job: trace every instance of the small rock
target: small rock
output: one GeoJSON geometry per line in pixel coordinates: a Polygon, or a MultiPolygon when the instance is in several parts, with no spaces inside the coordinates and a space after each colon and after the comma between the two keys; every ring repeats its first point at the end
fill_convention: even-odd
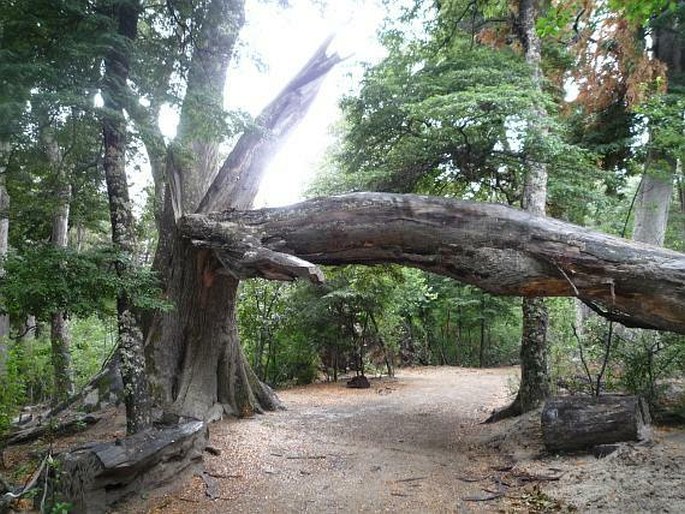
{"type": "Polygon", "coordinates": [[[100,401],[98,389],[93,389],[87,394],[83,400],[83,406],[86,411],[89,412],[96,410],[100,401]]]}

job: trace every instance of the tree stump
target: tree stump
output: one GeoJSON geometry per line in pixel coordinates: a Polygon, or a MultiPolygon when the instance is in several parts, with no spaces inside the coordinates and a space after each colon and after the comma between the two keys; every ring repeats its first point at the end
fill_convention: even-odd
{"type": "Polygon", "coordinates": [[[208,432],[206,424],[199,420],[167,428],[159,429],[152,428],[112,443],[96,443],[74,450],[59,457],[58,474],[55,478],[55,487],[61,500],[70,503],[74,513],[105,513],[111,505],[131,494],[155,488],[172,480],[200,461],[207,441],[208,432]]]}
{"type": "Polygon", "coordinates": [[[639,440],[646,436],[645,427],[650,421],[647,405],[642,398],[634,396],[614,395],[607,395],[598,397],[576,396],[562,396],[550,399],[546,402],[542,411],[541,420],[544,444],[549,451],[557,452],[586,450],[602,444],[639,440]]]}

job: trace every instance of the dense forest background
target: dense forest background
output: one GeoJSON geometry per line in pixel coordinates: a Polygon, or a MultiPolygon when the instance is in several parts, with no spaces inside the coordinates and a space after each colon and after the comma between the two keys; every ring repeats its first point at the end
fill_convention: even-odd
{"type": "MultiPolygon", "coordinates": [[[[521,206],[530,163],[545,167],[547,175],[546,215],[608,233],[685,251],[685,180],[681,163],[685,146],[685,79],[683,69],[685,2],[656,0],[648,2],[569,0],[549,2],[534,23],[541,50],[539,61],[530,62],[514,21],[520,5],[500,1],[452,0],[409,3],[398,18],[388,20],[379,35],[388,55],[379,63],[367,66],[359,89],[341,100],[342,118],[332,126],[336,139],[308,193],[308,197],[366,190],[424,194],[521,206]]],[[[62,401],[86,384],[114,354],[117,344],[117,314],[124,296],[142,313],[155,309],[173,313],[175,306],[162,296],[152,265],[160,231],[161,193],[151,188],[135,216],[131,247],[112,244],[101,121],[112,113],[112,99],[102,97],[108,78],[101,58],[119,43],[107,1],[7,1],[0,12],[2,98],[0,106],[0,251],[3,255],[0,293],[4,313],[0,322],[0,431],[27,405],[62,401]]],[[[518,364],[522,329],[521,299],[496,296],[419,270],[392,266],[352,267],[328,269],[326,284],[280,283],[257,279],[241,282],[238,323],[243,349],[257,377],[275,387],[337,379],[347,373],[393,374],[396,367],[418,365],[494,366],[518,364]]],[[[681,379],[685,370],[685,338],[674,334],[629,330],[591,314],[572,299],[547,300],[551,388],[594,393],[614,389],[642,393],[657,407],[672,379],[681,379]]],[[[193,2],[173,1],[164,6],[141,4],[138,42],[130,65],[137,101],[121,97],[130,144],[127,149],[129,177],[148,167],[158,174],[164,155],[149,152],[161,143],[156,127],[161,109],[179,108],[186,92],[189,48],[193,45],[193,2]]],[[[211,126],[234,139],[255,121],[244,113],[205,103],[211,126]]]]}

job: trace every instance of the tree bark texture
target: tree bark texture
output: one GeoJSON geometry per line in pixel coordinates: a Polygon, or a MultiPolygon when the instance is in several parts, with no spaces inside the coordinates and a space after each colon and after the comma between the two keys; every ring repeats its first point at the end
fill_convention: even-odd
{"type": "Polygon", "coordinates": [[[185,242],[177,245],[174,262],[192,263],[177,270],[167,294],[176,299],[176,308],[162,316],[159,336],[164,345],[155,345],[152,350],[157,350],[152,359],[152,387],[160,396],[166,411],[182,416],[211,420],[218,419],[224,414],[244,415],[278,407],[277,399],[271,395],[267,386],[260,383],[249,369],[240,349],[234,316],[238,287],[238,280],[222,271],[222,267],[213,252],[203,249],[197,249],[185,242]]]}
{"type": "Polygon", "coordinates": [[[536,408],[540,405],[549,394],[550,388],[550,380],[548,370],[547,334],[548,324],[548,312],[543,298],[536,297],[532,298],[524,298],[523,302],[521,360],[521,380],[518,393],[514,403],[518,403],[517,410],[521,409],[519,413],[527,412],[536,408]]]}
{"type": "MultiPolygon", "coordinates": [[[[131,272],[134,264],[130,261],[134,253],[134,227],[125,166],[126,136],[126,124],[122,110],[125,103],[130,62],[130,43],[136,39],[140,5],[136,2],[123,1],[114,3],[114,19],[118,27],[118,33],[124,41],[113,47],[105,62],[105,73],[103,86],[104,110],[103,114],[104,166],[109,202],[113,244],[116,251],[121,253],[116,265],[118,276],[125,276],[131,272]]],[[[151,407],[145,368],[145,358],[143,348],[143,336],[133,312],[132,299],[122,290],[117,299],[118,329],[118,349],[121,355],[121,371],[124,384],[124,401],[126,408],[128,433],[135,433],[148,427],[151,422],[151,407]]]]}
{"type": "MultiPolygon", "coordinates": [[[[162,314],[151,325],[148,337],[150,344],[147,352],[155,396],[159,399],[163,410],[181,416],[190,416],[206,420],[215,419],[226,413],[245,415],[278,408],[281,404],[269,387],[260,382],[246,360],[239,343],[235,322],[235,309],[239,279],[227,273],[214,252],[196,248],[184,239],[175,227],[175,219],[165,221],[172,230],[166,244],[160,244],[156,261],[165,271],[167,297],[176,305],[174,311],[162,314]]],[[[196,165],[184,168],[170,163],[170,191],[179,187],[174,209],[167,209],[167,216],[176,216],[185,209],[194,209],[250,207],[257,192],[263,169],[275,150],[293,127],[301,120],[317,93],[324,76],[339,60],[338,55],[326,56],[327,42],[302,69],[283,91],[264,110],[257,119],[258,126],[244,133],[217,173],[199,206],[189,199],[184,188],[190,180],[199,180],[203,184],[209,167],[196,165]],[[181,180],[179,173],[190,174],[181,180]]]]}
{"type": "MultiPolygon", "coordinates": [[[[57,248],[66,248],[68,244],[69,217],[71,197],[71,186],[66,175],[61,151],[49,119],[45,119],[46,124],[42,131],[41,136],[46,156],[54,174],[57,186],[54,192],[55,204],[52,219],[51,244],[57,248]]],[[[67,312],[57,311],[51,314],[51,354],[54,371],[54,401],[59,402],[64,401],[74,393],[73,371],[70,347],[71,340],[69,330],[67,312]]]]}
{"type": "Polygon", "coordinates": [[[605,395],[597,397],[577,396],[555,397],[546,402],[542,411],[541,420],[544,444],[547,449],[554,452],[586,450],[598,445],[637,440],[645,436],[645,427],[650,421],[647,404],[641,398],[633,396],[605,395]]]}
{"type": "Polygon", "coordinates": [[[129,496],[167,484],[200,463],[208,436],[208,430],[204,423],[195,421],[168,428],[149,429],[122,440],[109,443],[91,444],[58,457],[59,465],[55,469],[59,475],[55,481],[58,491],[71,506],[69,512],[88,514],[110,512],[113,504],[129,496]]]}
{"type": "Polygon", "coordinates": [[[633,240],[643,242],[657,246],[663,246],[667,227],[670,202],[673,192],[673,174],[657,174],[646,170],[640,183],[635,204],[635,212],[633,240]]]}
{"type": "Polygon", "coordinates": [[[244,278],[259,276],[285,280],[303,277],[319,282],[322,274],[314,264],[332,265],[396,263],[415,267],[475,285],[493,294],[527,296],[576,296],[602,315],[628,325],[685,333],[685,255],[680,253],[603,234],[557,220],[536,216],[502,205],[468,202],[453,199],[379,193],[356,193],[348,195],[311,200],[289,207],[186,216],[180,223],[180,232],[197,248],[212,249],[230,276],[244,278]]]}

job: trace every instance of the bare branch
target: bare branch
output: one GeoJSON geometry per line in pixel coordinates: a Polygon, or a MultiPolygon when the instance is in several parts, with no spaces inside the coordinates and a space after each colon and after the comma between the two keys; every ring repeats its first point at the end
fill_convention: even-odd
{"type": "Polygon", "coordinates": [[[274,100],[258,115],[256,127],[245,132],[223,164],[197,209],[198,214],[228,208],[245,209],[251,207],[267,164],[292,129],[301,121],[315,98],[326,75],[341,59],[337,54],[327,55],[327,49],[333,36],[329,36],[299,72],[274,100]]]}

